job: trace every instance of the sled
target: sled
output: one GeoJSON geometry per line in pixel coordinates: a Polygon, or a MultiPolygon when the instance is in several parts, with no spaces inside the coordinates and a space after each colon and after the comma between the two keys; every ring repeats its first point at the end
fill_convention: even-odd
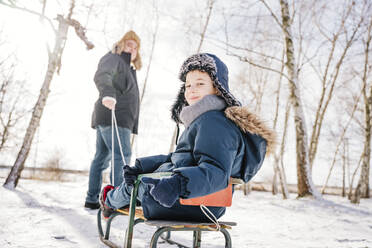
{"type": "MultiPolygon", "coordinates": [[[[170,244],[174,244],[179,247],[188,248],[188,247],[173,240],[171,240],[171,232],[178,231],[186,231],[193,232],[193,248],[200,248],[201,244],[201,233],[207,231],[221,232],[224,236],[226,248],[232,248],[232,243],[231,236],[227,230],[237,225],[235,222],[218,222],[219,226],[214,223],[186,222],[182,221],[154,220],[146,220],[141,209],[135,205],[138,192],[138,187],[141,181],[141,177],[147,177],[158,178],[171,175],[171,173],[165,172],[159,172],[161,173],[140,174],[132,190],[131,198],[129,208],[117,209],[107,220],[106,227],[103,231],[102,218],[102,211],[100,208],[97,214],[98,233],[102,242],[109,247],[115,248],[119,248],[119,245],[109,240],[111,224],[114,218],[118,216],[129,216],[128,223],[125,234],[124,244],[124,248],[131,248],[132,244],[133,232],[134,226],[140,223],[144,223],[148,225],[157,227],[157,230],[153,233],[150,244],[150,248],[156,248],[159,238],[170,244]]],[[[231,178],[229,186],[230,188],[217,193],[217,197],[210,196],[214,194],[207,196],[210,198],[221,199],[221,195],[226,198],[230,197],[230,199],[222,199],[224,201],[217,200],[218,204],[225,206],[231,205],[231,200],[232,196],[231,191],[231,184],[239,184],[243,183],[241,179],[235,179],[231,178]]],[[[190,201],[184,201],[183,205],[197,205],[202,203],[207,206],[210,201],[205,199],[205,197],[198,197],[200,198],[187,199],[190,201]]]]}

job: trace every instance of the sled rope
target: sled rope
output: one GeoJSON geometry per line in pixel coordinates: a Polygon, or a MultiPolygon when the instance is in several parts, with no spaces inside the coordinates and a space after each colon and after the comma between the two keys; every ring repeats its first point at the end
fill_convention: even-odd
{"type": "Polygon", "coordinates": [[[220,231],[221,227],[216,217],[215,216],[205,205],[201,204],[200,207],[200,208],[204,215],[216,225],[216,231],[220,231]]]}
{"type": "Polygon", "coordinates": [[[118,127],[115,114],[115,110],[113,108],[112,111],[112,148],[111,167],[112,185],[115,185],[114,180],[115,176],[114,163],[114,129],[115,127],[116,135],[118,140],[119,148],[123,164],[126,164],[124,155],[122,149],[122,147],[119,135],[118,127]]]}

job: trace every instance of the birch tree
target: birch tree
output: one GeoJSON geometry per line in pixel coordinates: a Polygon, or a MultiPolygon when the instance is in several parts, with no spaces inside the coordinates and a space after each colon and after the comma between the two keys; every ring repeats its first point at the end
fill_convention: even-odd
{"type": "Polygon", "coordinates": [[[287,0],[280,0],[281,12],[281,22],[278,22],[282,29],[285,38],[286,56],[286,67],[288,71],[289,77],[290,98],[291,100],[294,113],[296,132],[296,150],[297,178],[298,196],[303,197],[309,195],[320,197],[313,184],[310,168],[307,145],[307,138],[306,123],[302,104],[300,96],[298,69],[297,63],[295,59],[295,54],[294,43],[291,30],[292,19],[290,15],[289,8],[287,0]]]}
{"type": "Polygon", "coordinates": [[[23,143],[11,170],[3,186],[9,189],[14,189],[17,185],[29,153],[34,135],[39,125],[50,90],[50,85],[56,72],[59,72],[61,65],[61,60],[65,45],[66,44],[69,27],[74,27],[75,31],[78,36],[86,45],[87,49],[91,49],[95,46],[85,37],[85,30],[78,21],[72,18],[73,12],[75,5],[75,1],[71,1],[69,10],[67,16],[57,15],[56,19],[58,23],[57,29],[53,24],[53,21],[44,15],[43,13],[45,9],[46,1],[43,2],[43,7],[41,13],[16,4],[13,0],[8,2],[0,1],[0,4],[35,15],[49,23],[55,34],[55,41],[53,51],[48,50],[48,65],[44,79],[37,102],[35,103],[30,121],[27,128],[23,141],[23,143]]]}
{"type": "MultiPolygon", "coordinates": [[[[324,193],[333,169],[336,163],[336,161],[338,154],[340,150],[341,144],[345,142],[345,136],[348,129],[353,119],[358,106],[361,94],[360,94],[355,101],[352,110],[351,114],[348,121],[346,123],[341,132],[341,135],[339,136],[335,151],[334,156],[332,161],[331,166],[327,175],[326,180],[321,190],[321,193],[324,194],[324,193]]],[[[352,187],[352,185],[349,186],[352,187]]]]}
{"type": "MultiPolygon", "coordinates": [[[[311,171],[309,170],[310,166],[308,153],[307,138],[306,123],[300,91],[299,72],[300,68],[296,59],[296,54],[294,46],[295,40],[292,34],[292,30],[293,18],[290,13],[288,2],[283,0],[279,1],[279,3],[281,14],[279,15],[275,13],[265,0],[260,0],[269,12],[274,21],[278,26],[282,33],[285,50],[284,54],[286,59],[285,66],[287,73],[283,73],[281,70],[266,64],[259,63],[249,58],[239,56],[241,60],[262,69],[268,70],[284,76],[289,84],[289,88],[290,100],[294,114],[296,141],[296,157],[297,177],[298,197],[303,197],[309,195],[319,198],[321,197],[313,185],[311,171]]],[[[250,53],[257,54],[262,56],[262,52],[258,52],[255,50],[251,50],[250,53]]],[[[272,60],[281,61],[280,59],[271,56],[272,60]]],[[[264,55],[266,57],[270,56],[264,55]]]]}
{"type": "MultiPolygon", "coordinates": [[[[366,11],[368,1],[354,1],[344,0],[335,5],[336,1],[275,1],[261,0],[257,2],[238,1],[237,8],[227,19],[231,23],[226,36],[226,53],[235,57],[259,69],[265,70],[282,75],[283,79],[288,81],[293,113],[295,118],[297,169],[297,179],[299,183],[315,190],[310,179],[302,179],[306,183],[301,183],[301,178],[304,173],[311,177],[311,166],[315,160],[317,151],[321,145],[320,141],[327,142],[327,134],[333,133],[333,137],[337,137],[333,132],[334,127],[332,118],[327,116],[328,109],[333,109],[332,100],[339,95],[346,84],[354,79],[347,75],[361,50],[357,44],[362,32],[361,26],[368,15],[366,11]],[[283,65],[279,56],[281,41],[285,50],[285,70],[280,69],[283,65]],[[311,125],[310,132],[306,132],[305,114],[311,125]],[[263,12],[260,6],[264,7],[268,12],[263,12]],[[310,134],[310,140],[305,137],[310,134]],[[281,40],[277,37],[285,37],[281,40]]],[[[339,138],[333,139],[329,138],[336,148],[336,158],[348,128],[352,123],[346,119],[342,118],[347,125],[341,130],[339,138]]],[[[284,111],[280,111],[279,117],[283,119],[284,111]]],[[[355,104],[354,100],[348,108],[349,110],[355,104]]],[[[353,84],[354,95],[358,94],[355,90],[355,84],[353,84]]],[[[267,107],[265,112],[271,109],[267,107]]],[[[355,118],[350,118],[357,122],[355,118]]],[[[350,129],[355,130],[354,126],[350,129]]]]}
{"type": "Polygon", "coordinates": [[[20,106],[26,98],[26,89],[24,88],[25,82],[14,78],[14,71],[16,67],[15,62],[11,62],[10,66],[8,60],[11,60],[11,56],[7,56],[0,61],[0,153],[6,152],[9,149],[14,147],[18,138],[17,132],[22,120],[27,115],[27,110],[24,106],[20,106]]]}
{"type": "MultiPolygon", "coordinates": [[[[350,20],[354,19],[353,11],[355,11],[356,5],[353,1],[348,1],[345,7],[342,11],[340,20],[335,29],[331,29],[327,28],[325,23],[327,20],[321,21],[317,19],[325,16],[321,13],[324,8],[323,4],[318,8],[314,9],[314,19],[319,35],[324,38],[321,42],[322,46],[326,45],[327,49],[321,50],[323,54],[329,50],[324,68],[316,69],[312,61],[310,64],[319,78],[321,83],[321,91],[311,133],[309,151],[309,157],[311,169],[317,152],[321,132],[328,107],[335,93],[339,76],[345,63],[349,51],[357,39],[360,27],[364,18],[363,16],[356,17],[359,19],[355,25],[350,24],[350,20]]],[[[321,57],[315,61],[321,66],[321,57]]]]}
{"type": "MultiPolygon", "coordinates": [[[[372,18],[369,14],[369,21],[365,39],[363,39],[364,45],[364,63],[362,81],[363,86],[362,88],[364,104],[364,120],[365,124],[364,128],[365,132],[365,138],[364,145],[362,153],[362,166],[359,181],[351,199],[351,202],[355,203],[359,203],[361,198],[370,198],[369,179],[370,165],[371,149],[372,115],[371,111],[372,101],[372,86],[370,82],[370,70],[371,72],[370,62],[369,58],[370,54],[372,35],[372,18]]],[[[369,5],[369,9],[372,10],[372,5],[369,5]]],[[[370,11],[366,12],[370,14],[370,11]]]]}
{"type": "MultiPolygon", "coordinates": [[[[257,15],[246,17],[253,20],[251,30],[241,30],[241,33],[249,33],[250,41],[246,43],[251,46],[245,47],[231,44],[233,39],[226,33],[226,46],[227,54],[239,58],[240,61],[247,63],[261,70],[265,70],[280,75],[276,93],[276,110],[274,114],[274,128],[276,127],[279,111],[279,103],[280,87],[282,78],[290,82],[290,89],[294,89],[298,92],[297,86],[299,68],[293,69],[295,60],[294,56],[288,48],[287,43],[278,39],[285,29],[280,19],[280,16],[274,13],[265,1],[261,1],[270,12],[273,21],[270,22],[266,14],[259,10],[256,10],[257,15]],[[286,59],[287,63],[284,62],[283,58],[277,57],[279,48],[284,51],[283,55],[286,59]],[[277,33],[272,25],[273,22],[280,25],[277,33]],[[292,74],[288,73],[288,68],[288,64],[292,65],[292,74]],[[263,29],[268,26],[272,28],[263,29]],[[284,71],[284,67],[287,71],[284,71]]],[[[284,172],[283,159],[284,149],[285,145],[286,127],[284,129],[281,148],[275,156],[274,167],[274,174],[279,173],[281,181],[282,192],[284,198],[288,197],[288,191],[286,187],[286,181],[284,172]],[[279,164],[283,165],[280,168],[279,164]]],[[[303,131],[300,135],[303,135],[305,125],[300,123],[300,117],[304,117],[302,110],[302,106],[296,95],[291,91],[292,100],[291,100],[297,109],[297,119],[296,117],[297,130],[303,131]]],[[[306,175],[301,177],[302,181],[304,185],[312,185],[311,176],[306,175]]],[[[285,116],[285,121],[284,125],[287,126],[287,120],[290,108],[286,107],[285,116]]],[[[301,167],[298,167],[298,175],[303,175],[306,170],[300,171],[301,167]]],[[[247,9],[252,10],[254,4],[248,4],[247,9]]],[[[299,151],[302,146],[297,145],[297,156],[299,151]]],[[[302,164],[304,160],[298,160],[297,165],[302,164]]],[[[299,195],[306,195],[299,189],[299,195]]],[[[306,148],[306,136],[303,142],[306,148]]],[[[299,137],[295,140],[299,141],[299,137]]],[[[291,49],[294,49],[292,44],[291,49]]]]}

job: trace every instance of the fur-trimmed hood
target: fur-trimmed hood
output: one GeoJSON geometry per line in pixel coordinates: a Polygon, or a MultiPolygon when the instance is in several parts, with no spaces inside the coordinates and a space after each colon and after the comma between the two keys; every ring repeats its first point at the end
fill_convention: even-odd
{"type": "Polygon", "coordinates": [[[264,122],[259,119],[257,115],[249,111],[247,107],[234,106],[226,108],[224,112],[227,118],[233,121],[240,129],[244,133],[248,132],[254,135],[258,135],[265,139],[267,144],[266,154],[269,155],[274,151],[276,143],[276,137],[275,133],[272,129],[268,128],[264,122]]]}

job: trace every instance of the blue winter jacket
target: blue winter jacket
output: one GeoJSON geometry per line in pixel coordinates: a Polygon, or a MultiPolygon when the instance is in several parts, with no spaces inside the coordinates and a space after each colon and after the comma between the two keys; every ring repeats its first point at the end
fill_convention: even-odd
{"type": "MultiPolygon", "coordinates": [[[[139,158],[136,163],[145,173],[156,172],[170,172],[179,173],[187,179],[186,190],[187,198],[199,197],[219,191],[227,187],[230,177],[239,178],[247,182],[255,175],[262,165],[267,149],[273,141],[272,133],[256,117],[243,107],[234,106],[222,111],[213,110],[204,113],[195,119],[186,129],[181,136],[175,151],[168,155],[161,155],[139,158]]],[[[141,202],[146,219],[163,219],[197,221],[209,221],[198,206],[180,205],[179,200],[170,208],[163,207],[151,197],[148,187],[141,202]]],[[[225,207],[208,207],[218,219],[225,213],[225,207]]]]}

